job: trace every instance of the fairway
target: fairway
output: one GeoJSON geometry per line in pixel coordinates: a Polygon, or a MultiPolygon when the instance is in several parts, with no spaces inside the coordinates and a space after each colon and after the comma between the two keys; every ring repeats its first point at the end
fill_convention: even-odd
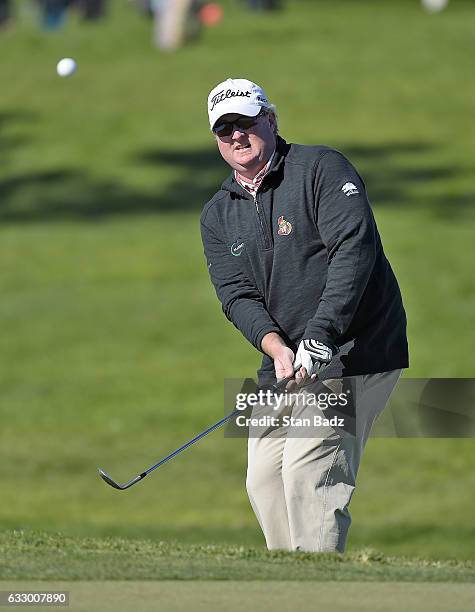
{"type": "Polygon", "coordinates": [[[260,358],[222,314],[208,276],[199,233],[199,211],[228,174],[207,126],[206,99],[209,89],[228,75],[260,81],[277,107],[280,133],[290,142],[321,143],[340,149],[355,163],[365,182],[386,252],[400,284],[408,317],[410,365],[404,377],[473,377],[475,291],[473,243],[475,224],[475,85],[470,76],[475,52],[475,8],[472,1],[454,0],[445,12],[428,17],[417,1],[289,0],[284,11],[251,17],[243,2],[223,0],[224,22],[175,54],[162,54],[151,47],[151,23],[124,1],[112,0],[104,23],[80,24],[74,16],[57,32],[47,34],[38,30],[28,10],[21,9],[16,27],[0,32],[3,60],[0,64],[0,461],[0,580],[73,582],[74,609],[93,610],[95,593],[101,610],[118,609],[117,600],[132,602],[137,612],[161,599],[166,609],[236,609],[259,595],[259,609],[293,609],[294,595],[336,611],[349,596],[353,610],[466,610],[473,596],[474,514],[474,439],[369,439],[351,508],[353,520],[345,559],[268,554],[245,491],[246,441],[215,432],[128,491],[114,491],[96,476],[99,465],[123,483],[230,412],[223,404],[224,380],[253,377],[260,358]],[[60,79],[54,71],[58,58],[74,56],[79,69],[72,79],[60,79]],[[182,580],[177,597],[172,580],[182,580]]]}

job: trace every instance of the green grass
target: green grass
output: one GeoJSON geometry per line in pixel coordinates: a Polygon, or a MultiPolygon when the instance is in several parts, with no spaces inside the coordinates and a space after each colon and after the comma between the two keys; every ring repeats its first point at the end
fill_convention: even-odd
{"type": "MultiPolygon", "coordinates": [[[[226,174],[207,129],[205,103],[208,90],[225,76],[247,76],[263,84],[278,107],[281,133],[290,141],[333,145],[349,155],[365,179],[388,257],[396,270],[408,312],[411,365],[408,377],[472,377],[475,297],[471,248],[474,225],[474,121],[475,86],[470,79],[475,33],[472,3],[459,0],[441,15],[427,16],[415,2],[292,1],[282,13],[250,20],[247,11],[228,0],[223,26],[206,31],[201,41],[169,56],[150,48],[151,25],[122,2],[111,2],[111,16],[106,23],[81,27],[73,18],[60,33],[39,33],[24,11],[16,28],[0,34],[2,47],[0,113],[0,402],[1,526],[7,535],[14,529],[58,531],[98,549],[106,536],[175,541],[199,557],[200,545],[257,547],[255,564],[261,564],[263,541],[244,492],[245,442],[215,434],[126,494],[110,490],[97,476],[98,465],[125,481],[219,418],[223,412],[223,379],[253,376],[259,358],[223,317],[207,276],[198,231],[198,211],[226,174]],[[76,58],[80,69],[72,80],[60,80],[54,72],[56,61],[67,54],[76,58]]],[[[473,440],[372,440],[368,444],[352,506],[348,564],[368,545],[382,552],[382,558],[411,555],[429,560],[473,559],[475,532],[473,520],[473,440]]],[[[72,554],[62,568],[84,577],[84,564],[72,554]]],[[[28,552],[35,575],[42,577],[33,553],[28,552]]],[[[186,554],[173,562],[186,572],[186,554]]],[[[278,563],[263,563],[276,578],[278,563]]],[[[230,564],[239,569],[248,563],[236,557],[230,564]]]]}
{"type": "Polygon", "coordinates": [[[271,580],[321,581],[474,582],[475,566],[472,561],[432,561],[419,558],[389,557],[369,549],[358,551],[344,556],[339,554],[291,553],[280,551],[265,551],[251,547],[214,545],[188,545],[177,542],[158,542],[118,538],[73,538],[62,535],[37,532],[14,532],[0,535],[0,550],[2,557],[0,568],[2,580],[91,580],[96,581],[119,580],[271,580]]]}

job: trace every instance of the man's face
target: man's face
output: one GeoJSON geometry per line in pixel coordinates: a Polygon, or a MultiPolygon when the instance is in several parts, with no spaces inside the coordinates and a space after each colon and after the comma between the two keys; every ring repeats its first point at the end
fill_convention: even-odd
{"type": "MultiPolygon", "coordinates": [[[[266,164],[275,147],[276,139],[274,131],[275,125],[273,115],[262,114],[256,118],[256,124],[246,129],[234,125],[231,134],[227,136],[215,135],[222,158],[234,169],[247,178],[253,178],[266,164]]],[[[235,114],[227,114],[218,120],[217,125],[239,119],[243,115],[235,114]]]]}

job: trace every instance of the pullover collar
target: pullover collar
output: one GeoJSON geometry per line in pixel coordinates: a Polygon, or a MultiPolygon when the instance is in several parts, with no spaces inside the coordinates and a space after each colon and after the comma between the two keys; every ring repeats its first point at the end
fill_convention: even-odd
{"type": "Polygon", "coordinates": [[[235,180],[247,191],[255,198],[258,190],[264,178],[268,172],[271,166],[273,158],[275,154],[275,148],[268,161],[264,167],[259,171],[253,179],[249,179],[243,176],[235,170],[234,175],[235,180]]]}

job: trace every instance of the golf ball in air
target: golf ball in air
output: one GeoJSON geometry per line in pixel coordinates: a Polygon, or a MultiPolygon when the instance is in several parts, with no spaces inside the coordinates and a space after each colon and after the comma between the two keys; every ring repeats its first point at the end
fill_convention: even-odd
{"type": "Polygon", "coordinates": [[[77,69],[77,65],[74,59],[70,58],[63,58],[58,62],[57,67],[57,72],[59,76],[64,77],[68,77],[74,74],[77,69]]]}
{"type": "Polygon", "coordinates": [[[421,2],[423,6],[427,11],[432,13],[439,12],[446,8],[448,4],[448,0],[421,0],[421,2]]]}

